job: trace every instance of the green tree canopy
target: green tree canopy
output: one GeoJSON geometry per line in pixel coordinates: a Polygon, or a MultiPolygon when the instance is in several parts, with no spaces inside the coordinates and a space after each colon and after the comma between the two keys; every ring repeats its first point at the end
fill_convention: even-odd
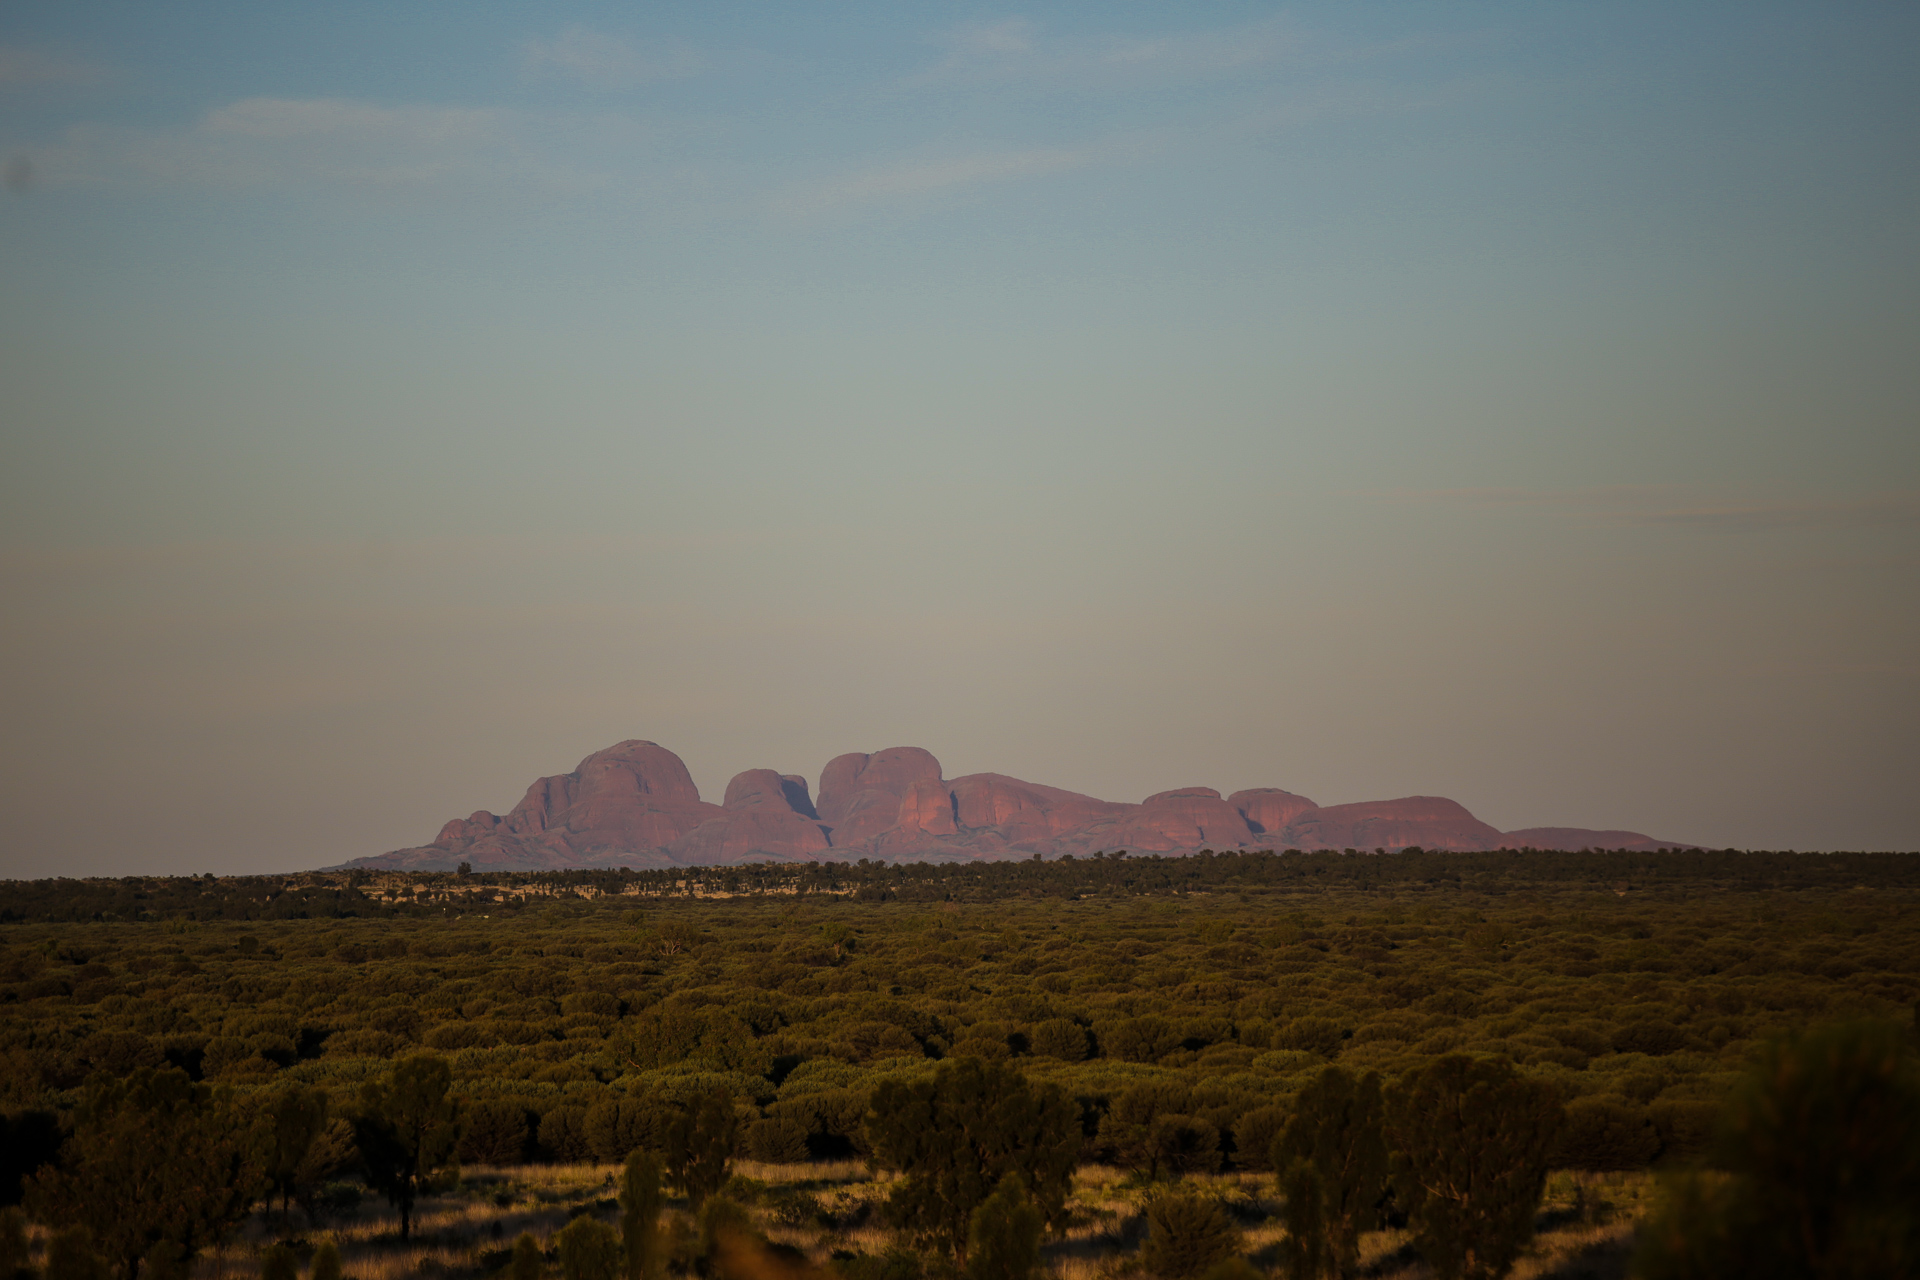
{"type": "Polygon", "coordinates": [[[1551,1085],[1521,1076],[1507,1062],[1450,1053],[1410,1075],[1387,1110],[1387,1140],[1393,1150],[1396,1193],[1412,1224],[1415,1245],[1442,1280],[1496,1280],[1508,1271],[1531,1235],[1563,1109],[1551,1085]]]}
{"type": "Polygon", "coordinates": [[[1044,1214],[1033,1202],[1019,1174],[1008,1174],[994,1191],[970,1216],[966,1272],[967,1280],[1030,1280],[1039,1266],[1041,1239],[1045,1224],[1044,1214]]]}
{"type": "MultiPolygon", "coordinates": [[[[1297,1097],[1294,1115],[1273,1147],[1271,1164],[1284,1171],[1301,1161],[1311,1168],[1316,1184],[1313,1190],[1302,1189],[1317,1205],[1311,1224],[1302,1217],[1300,1227],[1315,1229],[1335,1272],[1348,1276],[1357,1269],[1360,1234],[1376,1226],[1378,1205],[1387,1187],[1388,1163],[1383,1130],[1385,1110],[1379,1077],[1371,1072],[1359,1078],[1334,1065],[1322,1070],[1297,1097]]],[[[1294,1209],[1289,1195],[1289,1222],[1305,1212],[1294,1209]]],[[[1290,1173],[1290,1185],[1299,1175],[1290,1173]]]]}
{"type": "Polygon", "coordinates": [[[1063,1212],[1080,1143],[1079,1111],[1056,1085],[1031,1085],[1020,1072],[1005,1064],[964,1057],[943,1063],[931,1078],[912,1083],[887,1080],[874,1093],[869,1132],[878,1162],[905,1174],[890,1198],[889,1209],[895,1221],[965,1261],[972,1214],[1008,1174],[1018,1173],[1048,1222],[1057,1222],[1063,1212]]]}
{"type": "Polygon", "coordinates": [[[1727,1275],[1863,1280],[1920,1273],[1920,1068],[1906,1032],[1889,1024],[1851,1024],[1824,1029],[1770,1047],[1729,1101],[1712,1159],[1717,1170],[1679,1177],[1644,1231],[1637,1268],[1649,1280],[1690,1280],[1727,1275]]]}
{"type": "Polygon", "coordinates": [[[421,1191],[451,1161],[460,1135],[457,1104],[448,1095],[452,1073],[445,1060],[431,1054],[419,1054],[400,1060],[383,1079],[368,1082],[362,1089],[354,1124],[356,1141],[370,1182],[399,1212],[402,1241],[409,1239],[413,1207],[421,1191]]]}
{"type": "Polygon", "coordinates": [[[261,1172],[244,1139],[244,1128],[225,1100],[176,1069],[140,1068],[123,1081],[97,1074],[88,1081],[75,1117],[75,1130],[56,1167],[42,1170],[29,1184],[26,1203],[32,1216],[51,1225],[85,1227],[93,1246],[120,1267],[125,1280],[137,1280],[142,1261],[152,1255],[176,1267],[219,1238],[245,1215],[265,1187],[261,1172]]]}
{"type": "Polygon", "coordinates": [[[1187,1193],[1172,1192],[1157,1196],[1147,1207],[1148,1237],[1142,1248],[1141,1260],[1152,1273],[1168,1280],[1191,1280],[1234,1257],[1240,1247],[1240,1234],[1230,1215],[1217,1199],[1187,1193]]]}
{"type": "Polygon", "coordinates": [[[329,1100],[324,1091],[293,1084],[275,1091],[267,1100],[261,1112],[260,1159],[270,1191],[279,1195],[284,1218],[310,1151],[326,1126],[329,1100]]]}
{"type": "Polygon", "coordinates": [[[668,1123],[666,1137],[666,1165],[673,1184],[685,1195],[696,1210],[726,1182],[739,1137],[739,1123],[733,1100],[724,1090],[715,1090],[698,1096],[668,1123]]]}
{"type": "Polygon", "coordinates": [[[665,1259],[659,1220],[662,1204],[660,1159],[655,1153],[637,1149],[629,1155],[624,1168],[619,1199],[622,1212],[621,1231],[626,1280],[655,1280],[662,1274],[665,1259]]]}

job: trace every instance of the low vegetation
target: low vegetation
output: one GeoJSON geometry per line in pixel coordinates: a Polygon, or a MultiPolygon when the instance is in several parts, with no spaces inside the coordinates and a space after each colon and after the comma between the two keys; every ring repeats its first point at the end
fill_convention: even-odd
{"type": "Polygon", "coordinates": [[[1897,856],[1723,853],[1212,855],[946,866],[810,865],[657,872],[370,875],[48,881],[0,885],[0,1204],[0,1268],[80,1276],[373,1280],[403,1275],[640,1280],[687,1273],[747,1280],[1086,1277],[1623,1275],[1635,1246],[1646,1276],[1718,1275],[1804,1254],[1813,1275],[1897,1274],[1920,1259],[1910,1208],[1920,1197],[1912,1038],[1920,984],[1920,859],[1897,856]]]}

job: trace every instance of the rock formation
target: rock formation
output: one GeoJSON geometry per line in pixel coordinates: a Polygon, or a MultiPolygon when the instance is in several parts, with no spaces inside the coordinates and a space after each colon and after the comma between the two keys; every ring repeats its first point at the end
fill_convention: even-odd
{"type": "Polygon", "coordinates": [[[1419,796],[1393,800],[1341,805],[1309,810],[1296,816],[1285,828],[1283,844],[1305,850],[1352,848],[1358,850],[1415,847],[1449,850],[1483,850],[1499,847],[1504,837],[1497,829],[1474,818],[1464,807],[1446,798],[1419,796]]]}
{"type": "Polygon", "coordinates": [[[1113,802],[988,772],[946,781],[939,761],[923,748],[903,747],[837,756],[821,772],[817,807],[802,776],[752,769],[733,777],[719,806],[703,801],[680,757],[652,742],[630,740],[590,755],[571,773],[539,779],[504,818],[484,810],[446,823],[432,844],[348,863],[402,869],[450,869],[464,860],[478,870],[714,864],[793,859],[956,859],[1080,855],[1102,850],[1159,853],[1244,849],[1475,850],[1523,846],[1545,849],[1677,847],[1634,832],[1537,827],[1503,834],[1451,800],[1431,796],[1322,807],[1305,797],[1269,786],[1222,795],[1211,787],[1186,787],[1156,793],[1140,803],[1113,802]]]}
{"type": "Polygon", "coordinates": [[[1600,830],[1564,827],[1542,827],[1513,830],[1503,833],[1501,844],[1505,847],[1568,851],[1587,849],[1623,849],[1639,851],[1698,847],[1677,842],[1656,840],[1636,832],[1620,830],[1600,830]]]}
{"type": "Polygon", "coordinates": [[[819,821],[802,778],[763,769],[745,771],[730,781],[722,803],[723,814],[705,822],[667,846],[668,856],[675,862],[690,865],[710,865],[745,861],[812,856],[830,848],[826,827],[819,821]]]}
{"type": "Polygon", "coordinates": [[[1297,815],[1318,807],[1312,800],[1278,788],[1265,787],[1239,791],[1227,797],[1227,803],[1239,811],[1254,833],[1281,833],[1297,815]]]}

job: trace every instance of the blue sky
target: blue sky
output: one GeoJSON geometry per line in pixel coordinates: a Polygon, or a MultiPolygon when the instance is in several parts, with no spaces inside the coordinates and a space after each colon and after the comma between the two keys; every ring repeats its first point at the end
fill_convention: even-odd
{"type": "Polygon", "coordinates": [[[1917,11],[1898,5],[787,6],[79,4],[0,9],[0,449],[0,629],[1,858],[8,872],[299,868],[427,840],[446,816],[511,805],[526,782],[626,736],[680,751],[711,798],[742,768],[816,773],[837,752],[922,744],[957,774],[989,768],[1122,800],[1174,785],[1281,785],[1326,802],[1445,793],[1497,825],[1611,825],[1744,848],[1920,846],[1920,387],[1917,11]]]}

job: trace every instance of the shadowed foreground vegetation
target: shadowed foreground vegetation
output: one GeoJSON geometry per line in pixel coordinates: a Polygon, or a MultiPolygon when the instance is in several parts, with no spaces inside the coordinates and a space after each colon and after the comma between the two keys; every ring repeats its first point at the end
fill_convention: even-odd
{"type": "Polygon", "coordinates": [[[1912,1025],[1920,984],[1920,859],[1898,856],[1724,853],[1234,855],[946,866],[810,865],[630,873],[366,874],[32,882],[0,885],[1,1203],[22,1204],[0,1242],[0,1267],[33,1266],[53,1277],[347,1277],[740,1275],[744,1279],[1080,1276],[1624,1275],[1639,1231],[1644,1274],[1899,1274],[1913,1263],[1912,1025]],[[632,1152],[657,1152],[655,1243],[628,1233],[632,1152]],[[1790,1189],[1839,1179],[1845,1204],[1790,1189]],[[1758,1230],[1791,1221],[1799,1244],[1758,1230]]]}

